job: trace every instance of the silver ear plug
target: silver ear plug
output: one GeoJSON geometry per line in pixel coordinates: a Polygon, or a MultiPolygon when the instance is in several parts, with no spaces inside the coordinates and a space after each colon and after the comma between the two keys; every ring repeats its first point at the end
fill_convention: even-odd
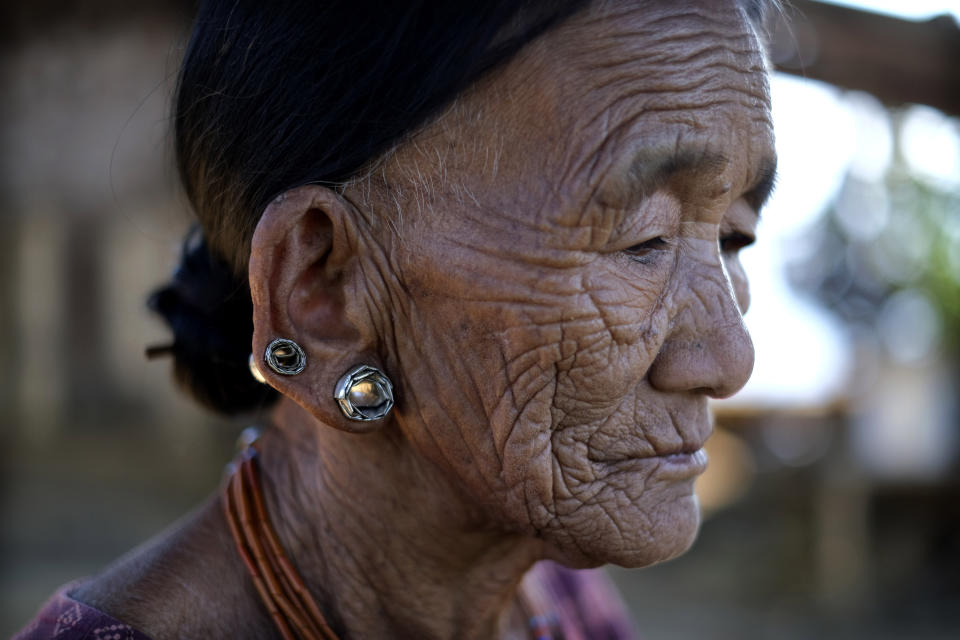
{"type": "Polygon", "coordinates": [[[283,338],[277,338],[270,343],[265,350],[264,361],[272,370],[281,375],[296,375],[302,372],[306,366],[306,356],[303,350],[298,344],[291,340],[283,338]]]}
{"type": "Polygon", "coordinates": [[[251,374],[258,382],[262,384],[266,384],[266,380],[256,363],[256,360],[252,352],[248,360],[248,366],[251,374]]]}
{"type": "Polygon", "coordinates": [[[371,421],[383,418],[390,412],[394,404],[393,385],[387,376],[377,368],[366,365],[357,365],[341,377],[335,388],[334,397],[344,415],[351,420],[364,421],[371,421]]]}

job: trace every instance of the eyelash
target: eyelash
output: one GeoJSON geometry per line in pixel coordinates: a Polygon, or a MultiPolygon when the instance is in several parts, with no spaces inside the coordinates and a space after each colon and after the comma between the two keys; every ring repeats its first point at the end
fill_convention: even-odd
{"type": "Polygon", "coordinates": [[[736,252],[753,244],[756,239],[745,234],[735,232],[721,237],[719,241],[721,251],[724,253],[736,252]]]}
{"type": "MultiPolygon", "coordinates": [[[[627,248],[622,251],[632,260],[647,265],[651,259],[650,253],[654,251],[668,250],[672,244],[667,240],[658,236],[627,248]]],[[[742,233],[735,232],[722,236],[719,240],[720,248],[723,253],[735,253],[755,243],[755,238],[742,233]]]]}
{"type": "Polygon", "coordinates": [[[655,237],[622,250],[631,260],[644,264],[648,264],[651,259],[650,253],[654,251],[667,250],[672,246],[669,241],[662,237],[655,237]]]}

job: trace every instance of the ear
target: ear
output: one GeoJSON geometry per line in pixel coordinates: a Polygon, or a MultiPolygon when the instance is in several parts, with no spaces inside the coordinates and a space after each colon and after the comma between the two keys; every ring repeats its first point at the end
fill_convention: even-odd
{"type": "Polygon", "coordinates": [[[270,203],[259,220],[252,240],[249,276],[254,312],[253,350],[255,363],[269,384],[298,403],[324,424],[352,432],[368,432],[382,427],[389,419],[367,422],[350,421],[341,413],[333,395],[336,382],[355,364],[368,364],[383,369],[375,354],[376,338],[372,320],[362,312],[367,306],[349,298],[348,291],[370,291],[367,287],[357,286],[357,279],[363,277],[356,258],[362,253],[365,239],[356,232],[360,214],[348,201],[330,189],[308,184],[283,194],[270,203]],[[300,374],[288,376],[276,373],[265,364],[263,358],[266,347],[273,339],[283,337],[298,343],[306,354],[306,367],[300,374]]]}

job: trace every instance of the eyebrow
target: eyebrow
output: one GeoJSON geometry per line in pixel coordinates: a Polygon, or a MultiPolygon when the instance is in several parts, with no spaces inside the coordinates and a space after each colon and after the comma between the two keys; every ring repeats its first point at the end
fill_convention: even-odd
{"type": "MultiPolygon", "coordinates": [[[[730,160],[726,155],[700,146],[651,146],[638,151],[631,160],[627,175],[627,201],[633,206],[663,187],[677,174],[696,172],[718,175],[729,165],[730,160]]],[[[761,160],[753,180],[746,190],[743,196],[758,215],[771,196],[777,180],[777,162],[775,157],[767,156],[761,160]]]]}

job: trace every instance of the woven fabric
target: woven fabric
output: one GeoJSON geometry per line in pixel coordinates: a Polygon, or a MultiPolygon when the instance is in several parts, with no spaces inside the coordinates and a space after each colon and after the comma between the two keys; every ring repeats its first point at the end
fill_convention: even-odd
{"type": "Polygon", "coordinates": [[[67,595],[75,583],[71,583],[61,588],[47,601],[33,620],[11,640],[151,640],[148,636],[104,613],[94,608],[75,600],[67,595]]]}
{"type": "Polygon", "coordinates": [[[538,612],[529,622],[531,637],[535,640],[633,640],[637,638],[630,618],[612,582],[602,570],[572,570],[551,562],[545,561],[537,564],[525,576],[521,586],[526,597],[538,612]]]}

